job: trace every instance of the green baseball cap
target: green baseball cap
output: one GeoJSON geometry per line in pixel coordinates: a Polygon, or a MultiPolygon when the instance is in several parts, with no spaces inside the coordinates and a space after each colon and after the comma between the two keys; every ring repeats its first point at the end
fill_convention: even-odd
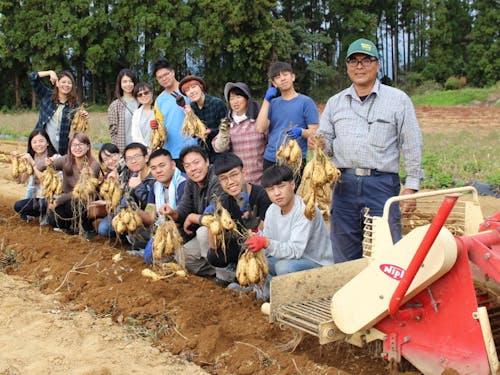
{"type": "Polygon", "coordinates": [[[361,38],[351,43],[348,49],[346,59],[348,59],[352,54],[359,53],[375,57],[375,58],[379,59],[379,56],[377,48],[374,44],[374,43],[369,40],[361,38]]]}

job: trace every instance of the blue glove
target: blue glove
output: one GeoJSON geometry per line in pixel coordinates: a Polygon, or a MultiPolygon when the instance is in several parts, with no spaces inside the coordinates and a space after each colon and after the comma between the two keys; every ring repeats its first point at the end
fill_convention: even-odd
{"type": "Polygon", "coordinates": [[[278,90],[273,86],[272,86],[268,88],[265,95],[265,100],[267,100],[269,102],[278,95],[278,90]]]}
{"type": "Polygon", "coordinates": [[[243,192],[239,194],[237,198],[237,203],[239,207],[241,212],[245,212],[248,211],[249,201],[249,196],[247,192],[243,192]]]}
{"type": "Polygon", "coordinates": [[[303,129],[298,127],[294,127],[296,128],[292,128],[287,131],[287,135],[291,138],[293,139],[297,139],[301,137],[303,129]]]}
{"type": "Polygon", "coordinates": [[[215,206],[213,204],[209,204],[205,209],[203,213],[204,214],[213,214],[215,211],[215,206]]]}

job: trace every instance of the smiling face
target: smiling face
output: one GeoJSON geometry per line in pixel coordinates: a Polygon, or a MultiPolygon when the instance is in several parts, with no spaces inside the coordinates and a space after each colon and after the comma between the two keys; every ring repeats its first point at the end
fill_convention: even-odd
{"type": "Polygon", "coordinates": [[[145,105],[152,104],[153,100],[153,98],[152,91],[146,88],[139,90],[136,95],[136,99],[137,99],[140,105],[145,105]]]}
{"type": "Polygon", "coordinates": [[[48,143],[45,137],[40,134],[36,134],[31,140],[31,146],[36,155],[42,155],[46,153],[48,147],[48,143]]]}
{"type": "Polygon", "coordinates": [[[183,161],[183,165],[187,175],[192,181],[196,183],[200,186],[203,186],[204,181],[208,173],[209,165],[209,160],[204,158],[202,155],[196,152],[190,152],[184,156],[183,161]]]}
{"type": "Polygon", "coordinates": [[[369,63],[366,62],[371,59],[373,57],[363,54],[357,53],[349,56],[349,60],[356,59],[358,63],[355,66],[348,63],[347,66],[347,72],[350,79],[354,85],[357,90],[362,90],[363,92],[367,90],[371,90],[376,80],[379,68],[379,61],[375,59],[369,63]],[[366,61],[365,63],[361,63],[362,59],[366,61]]]}
{"type": "Polygon", "coordinates": [[[176,166],[175,162],[172,159],[165,155],[161,155],[156,157],[155,157],[149,161],[149,165],[153,176],[157,181],[167,186],[169,185],[175,170],[176,166]]]}
{"type": "Polygon", "coordinates": [[[272,80],[273,85],[281,91],[287,91],[293,88],[294,83],[295,79],[295,74],[291,72],[287,71],[282,71],[273,77],[272,80]]]}
{"type": "Polygon", "coordinates": [[[73,138],[71,142],[70,148],[71,150],[71,154],[77,159],[83,158],[87,153],[89,151],[90,145],[87,143],[81,141],[76,138],[73,138]]]}
{"type": "Polygon", "coordinates": [[[174,70],[169,69],[165,68],[161,68],[156,71],[155,77],[160,85],[168,91],[174,87],[176,82],[174,70]]]}
{"type": "Polygon", "coordinates": [[[244,170],[240,167],[236,167],[224,173],[219,174],[218,177],[221,186],[226,193],[233,197],[237,198],[239,194],[243,192],[245,181],[245,177],[244,170]]]}
{"type": "Polygon", "coordinates": [[[120,85],[120,86],[123,91],[123,95],[126,96],[131,96],[134,88],[134,83],[131,77],[125,75],[121,78],[120,85]]]}
{"type": "Polygon", "coordinates": [[[235,92],[231,91],[229,94],[229,103],[231,110],[235,112],[236,114],[240,116],[246,113],[248,104],[248,99],[245,97],[241,95],[236,94],[235,92]]]}
{"type": "Polygon", "coordinates": [[[108,171],[115,169],[117,165],[120,158],[120,154],[118,153],[112,153],[106,150],[102,150],[100,155],[104,165],[108,171]]]}
{"type": "Polygon", "coordinates": [[[129,169],[131,173],[138,173],[142,171],[146,166],[146,157],[142,153],[141,148],[131,148],[126,151],[124,156],[126,164],[129,169]]]}
{"type": "Polygon", "coordinates": [[[65,96],[69,95],[73,88],[73,82],[70,78],[66,76],[63,76],[58,79],[56,86],[58,89],[59,94],[61,94],[65,96]]]}
{"type": "Polygon", "coordinates": [[[182,89],[185,94],[190,100],[191,102],[195,102],[196,103],[202,99],[204,95],[201,85],[198,81],[193,80],[193,81],[188,82],[184,83],[182,89]]]}

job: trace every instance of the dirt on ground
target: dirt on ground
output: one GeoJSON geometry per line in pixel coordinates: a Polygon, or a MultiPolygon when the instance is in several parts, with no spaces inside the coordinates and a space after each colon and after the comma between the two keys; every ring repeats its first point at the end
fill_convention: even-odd
{"type": "MultiPolygon", "coordinates": [[[[11,180],[9,164],[0,163],[0,272],[0,344],[0,374],[134,374],[194,374],[206,372],[219,374],[388,374],[387,363],[369,351],[339,342],[320,346],[316,337],[306,337],[293,353],[280,348],[294,337],[290,330],[268,322],[260,310],[261,302],[256,300],[254,294],[237,293],[217,286],[213,281],[195,276],[181,277],[177,276],[154,282],[140,275],[145,266],[142,259],[126,254],[126,246],[97,237],[88,242],[80,237],[53,231],[50,227],[40,225],[38,221],[22,222],[12,209],[13,202],[24,195],[25,187],[11,180]],[[122,255],[121,260],[112,260],[118,252],[122,255]]],[[[424,131],[449,128],[446,114],[456,119],[458,127],[470,121],[469,129],[482,126],[467,107],[449,109],[419,108],[418,113],[424,131]],[[442,112],[443,120],[438,122],[442,112]]],[[[488,216],[500,209],[500,199],[481,197],[483,213],[488,216]]],[[[500,128],[500,109],[488,108],[491,116],[483,121],[490,124],[489,130],[500,128]]],[[[25,149],[26,145],[14,142],[0,142],[0,153],[25,149]]],[[[475,115],[487,109],[480,107],[475,115]]]]}

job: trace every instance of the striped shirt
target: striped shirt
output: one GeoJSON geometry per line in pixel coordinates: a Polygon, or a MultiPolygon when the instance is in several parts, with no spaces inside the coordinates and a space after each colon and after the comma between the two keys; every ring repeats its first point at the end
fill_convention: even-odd
{"type": "Polygon", "coordinates": [[[400,153],[404,156],[406,175],[405,188],[417,190],[424,173],[421,168],[422,148],[422,136],[418,123],[413,105],[409,97],[403,91],[382,84],[377,80],[372,90],[365,100],[361,101],[355,90],[353,85],[332,97],[328,101],[321,117],[318,132],[325,137],[325,151],[333,155],[333,161],[338,168],[363,168],[376,169],[383,172],[399,173],[400,153]]]}

